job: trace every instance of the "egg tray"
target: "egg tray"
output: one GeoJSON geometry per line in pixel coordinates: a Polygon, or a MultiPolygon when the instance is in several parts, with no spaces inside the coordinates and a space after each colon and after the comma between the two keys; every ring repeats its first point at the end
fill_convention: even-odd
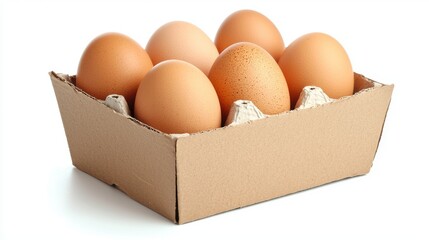
{"type": "Polygon", "coordinates": [[[150,127],[131,117],[118,113],[76,87],[73,76],[49,72],[61,114],[73,164],[78,169],[110,185],[115,186],[133,199],[176,223],[181,224],[325,184],[331,182],[368,173],[372,166],[379,143],[394,86],[378,83],[355,73],[355,94],[320,106],[299,110],[295,110],[240,124],[197,133],[180,135],[166,134],[150,127]]]}

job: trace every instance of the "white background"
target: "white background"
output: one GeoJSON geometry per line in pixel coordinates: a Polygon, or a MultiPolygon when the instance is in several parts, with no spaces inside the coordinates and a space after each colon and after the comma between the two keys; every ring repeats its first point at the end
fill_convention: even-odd
{"type": "Polygon", "coordinates": [[[268,1],[200,1],[187,2],[145,1],[19,1],[1,1],[1,86],[1,106],[0,239],[35,239],[39,238],[76,239],[89,237],[93,239],[126,238],[152,239],[173,238],[229,237],[233,239],[249,237],[340,239],[390,238],[401,239],[428,239],[429,205],[428,191],[429,175],[428,105],[429,31],[428,5],[421,1],[359,1],[353,2],[339,1],[322,3],[305,1],[280,2],[268,1]],[[159,215],[131,200],[121,192],[77,170],[72,165],[55,95],[47,72],[51,70],[75,75],[80,56],[87,44],[96,36],[107,31],[123,32],[136,40],[144,47],[151,34],[161,25],[171,20],[182,20],[192,22],[202,29],[213,39],[220,24],[231,12],[245,8],[254,9],[266,15],[275,23],[283,35],[286,44],[305,33],[316,31],[326,32],[339,40],[349,54],[355,71],[384,83],[394,83],[395,87],[383,134],[372,170],[368,175],[346,180],[179,226],[173,224],[159,215]]]}

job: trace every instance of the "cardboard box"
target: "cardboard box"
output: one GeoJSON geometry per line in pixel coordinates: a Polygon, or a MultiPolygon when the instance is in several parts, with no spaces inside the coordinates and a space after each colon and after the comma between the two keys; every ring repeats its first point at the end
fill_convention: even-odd
{"type": "Polygon", "coordinates": [[[114,185],[132,198],[176,223],[180,224],[285,195],[342,179],[368,173],[370,169],[377,150],[394,85],[379,84],[355,73],[355,95],[313,108],[289,112],[231,127],[226,127],[185,136],[168,135],[155,130],[133,118],[124,116],[105,106],[101,101],[97,100],[75,87],[75,78],[51,72],[50,74],[61,114],[74,166],[110,185],[114,185]]]}

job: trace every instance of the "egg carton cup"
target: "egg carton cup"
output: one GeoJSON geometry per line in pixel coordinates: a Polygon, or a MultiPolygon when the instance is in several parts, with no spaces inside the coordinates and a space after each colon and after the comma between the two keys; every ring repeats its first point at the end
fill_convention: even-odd
{"type": "MultiPolygon", "coordinates": [[[[263,113],[256,107],[252,101],[246,100],[236,100],[232,105],[229,114],[225,123],[225,126],[233,126],[252,121],[265,118],[269,116],[263,113]]],[[[306,86],[302,91],[296,105],[295,109],[300,110],[314,107],[328,103],[333,101],[333,99],[329,98],[324,92],[321,88],[314,86],[306,86]]]]}
{"type": "MultiPolygon", "coordinates": [[[[248,122],[265,118],[269,116],[260,111],[256,105],[251,100],[237,100],[232,104],[227,118],[224,125],[227,126],[236,126],[248,122]]],[[[332,102],[336,99],[329,98],[320,87],[314,86],[305,86],[303,89],[295,106],[295,110],[301,110],[315,107],[332,102]]],[[[129,106],[126,100],[122,95],[116,94],[112,94],[107,96],[103,102],[106,106],[127,117],[132,118],[129,106]]],[[[181,134],[171,134],[171,136],[177,138],[189,136],[189,133],[185,133],[181,134]]],[[[71,82],[73,80],[68,75],[62,74],[59,76],[71,82]]],[[[382,85],[373,81],[373,87],[378,87],[382,85]]]]}

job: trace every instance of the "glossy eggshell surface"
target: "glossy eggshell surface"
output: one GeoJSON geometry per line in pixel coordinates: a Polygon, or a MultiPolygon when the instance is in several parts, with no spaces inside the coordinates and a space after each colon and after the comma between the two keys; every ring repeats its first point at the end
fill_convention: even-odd
{"type": "Polygon", "coordinates": [[[219,54],[217,49],[212,40],[200,29],[193,24],[181,21],[174,21],[161,26],[151,37],[147,44],[146,49],[152,60],[155,65],[165,60],[174,59],[182,60],[191,63],[197,67],[207,75],[213,63],[219,54]]]}
{"type": "Polygon", "coordinates": [[[319,87],[331,98],[335,99],[353,94],[354,82],[354,76],[350,60],[346,52],[339,42],[327,34],[321,33],[309,33],[297,39],[286,48],[278,62],[287,80],[290,92],[292,107],[296,103],[302,90],[306,86],[315,86],[319,87]]]}
{"type": "Polygon", "coordinates": [[[236,12],[235,12],[226,18],[218,30],[215,40],[216,47],[217,47],[220,53],[229,46],[238,42],[251,42],[260,46],[270,53],[277,62],[285,47],[283,39],[279,31],[273,23],[265,16],[258,12],[251,10],[241,10],[236,12]]]}
{"type": "Polygon", "coordinates": [[[165,133],[192,133],[217,128],[221,126],[221,111],[219,101],[216,92],[207,76],[200,70],[191,64],[180,60],[168,60],[158,64],[145,76],[138,89],[135,104],[135,117],[141,121],[165,133]]]}
{"type": "Polygon", "coordinates": [[[223,120],[225,120],[230,109],[232,103],[237,100],[250,100],[265,114],[275,114],[290,110],[290,103],[288,87],[282,72],[277,63],[267,51],[255,44],[246,42],[233,44],[223,51],[215,62],[210,72],[209,77],[218,94],[222,109],[223,120]]]}
{"type": "Polygon", "coordinates": [[[106,33],[94,39],[86,48],[80,60],[76,80],[76,86],[98,99],[104,100],[109,94],[119,94],[124,96],[131,108],[134,102],[136,92],[139,84],[146,74],[153,66],[151,60],[145,50],[136,42],[127,36],[117,33],[106,33]]]}

